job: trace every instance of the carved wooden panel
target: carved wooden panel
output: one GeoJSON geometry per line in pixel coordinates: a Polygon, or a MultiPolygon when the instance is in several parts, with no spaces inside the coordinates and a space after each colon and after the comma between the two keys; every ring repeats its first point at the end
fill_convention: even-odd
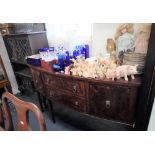
{"type": "Polygon", "coordinates": [[[10,59],[15,60],[17,60],[17,52],[16,47],[13,46],[16,45],[16,40],[13,38],[8,38],[7,40],[6,38],[6,43],[8,48],[9,48],[8,52],[10,59]]]}
{"type": "Polygon", "coordinates": [[[11,60],[23,62],[25,62],[25,57],[32,54],[31,49],[29,43],[29,41],[27,37],[11,37],[7,39],[6,38],[6,42],[10,50],[8,51],[9,53],[9,57],[10,55],[11,60]]]}
{"type": "Polygon", "coordinates": [[[16,39],[16,43],[17,55],[17,59],[20,61],[25,62],[25,60],[26,62],[25,57],[31,55],[32,53],[30,46],[29,41],[27,37],[17,37],[16,39]]]}

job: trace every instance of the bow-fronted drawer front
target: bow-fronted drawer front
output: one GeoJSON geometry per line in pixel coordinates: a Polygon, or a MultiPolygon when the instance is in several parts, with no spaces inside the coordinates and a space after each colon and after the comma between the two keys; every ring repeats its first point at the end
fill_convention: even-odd
{"type": "Polygon", "coordinates": [[[81,98],[72,96],[67,94],[64,94],[63,99],[63,103],[76,110],[82,112],[86,112],[86,100],[81,98]]]}
{"type": "Polygon", "coordinates": [[[66,91],[66,93],[70,93],[74,95],[75,96],[84,97],[84,99],[86,94],[85,91],[86,91],[85,87],[85,83],[81,81],[72,80],[64,79],[63,80],[64,91],[66,91]]]}
{"type": "Polygon", "coordinates": [[[137,88],[135,87],[116,86],[104,85],[95,85],[91,84],[89,89],[90,89],[89,95],[90,113],[91,114],[108,119],[116,120],[121,122],[125,122],[129,124],[133,124],[134,122],[135,114],[136,100],[137,92],[137,88]]]}
{"type": "Polygon", "coordinates": [[[44,73],[42,77],[43,77],[43,83],[47,86],[49,86],[54,89],[55,88],[63,89],[64,85],[63,87],[63,82],[62,78],[56,77],[58,76],[53,76],[49,74],[44,73]]]}

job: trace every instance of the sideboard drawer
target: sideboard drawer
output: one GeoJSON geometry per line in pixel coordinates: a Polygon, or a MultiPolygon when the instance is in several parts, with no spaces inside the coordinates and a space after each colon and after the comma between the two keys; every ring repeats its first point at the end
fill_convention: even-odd
{"type": "Polygon", "coordinates": [[[68,94],[62,91],[63,90],[55,89],[51,89],[51,87],[46,86],[45,88],[46,92],[46,96],[50,99],[57,102],[62,103],[68,106],[69,106],[69,107],[81,112],[86,112],[86,100],[84,99],[79,98],[68,94]]]}
{"type": "Polygon", "coordinates": [[[49,87],[45,86],[46,96],[50,99],[54,101],[62,102],[63,100],[63,96],[61,92],[59,90],[55,89],[51,89],[51,87],[49,87]]]}
{"type": "Polygon", "coordinates": [[[94,115],[108,119],[110,119],[128,123],[129,124],[133,124],[135,119],[135,110],[136,104],[137,88],[135,87],[114,86],[104,85],[90,85],[90,91],[89,95],[90,105],[90,113],[94,115]]]}
{"type": "Polygon", "coordinates": [[[64,90],[68,92],[68,93],[72,93],[74,96],[85,97],[86,93],[85,92],[85,86],[84,82],[80,81],[71,80],[65,79],[63,79],[63,82],[64,90]]]}
{"type": "Polygon", "coordinates": [[[61,91],[65,91],[64,92],[73,94],[73,96],[85,97],[85,86],[84,82],[80,81],[71,80],[65,79],[60,77],[52,76],[49,74],[45,74],[47,73],[43,74],[43,83],[46,85],[51,87],[51,89],[60,89],[61,91]]]}
{"type": "Polygon", "coordinates": [[[58,77],[52,76],[49,74],[45,74],[47,73],[43,74],[43,83],[46,85],[51,87],[52,88],[58,88],[62,89],[63,87],[63,83],[62,79],[58,77]]]}
{"type": "Polygon", "coordinates": [[[66,106],[67,105],[72,108],[78,111],[82,112],[86,112],[86,100],[84,99],[80,99],[82,98],[75,97],[65,94],[64,93],[63,102],[66,106]]]}

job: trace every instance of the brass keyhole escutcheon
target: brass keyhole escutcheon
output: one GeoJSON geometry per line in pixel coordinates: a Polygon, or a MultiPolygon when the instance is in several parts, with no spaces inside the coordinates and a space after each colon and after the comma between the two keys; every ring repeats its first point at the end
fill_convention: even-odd
{"type": "Polygon", "coordinates": [[[73,92],[75,93],[77,90],[77,88],[75,84],[73,87],[73,92]]]}
{"type": "Polygon", "coordinates": [[[106,108],[109,109],[110,109],[111,104],[109,100],[106,100],[106,108]]]}
{"type": "Polygon", "coordinates": [[[78,101],[76,101],[75,103],[76,107],[78,105],[78,101]]]}

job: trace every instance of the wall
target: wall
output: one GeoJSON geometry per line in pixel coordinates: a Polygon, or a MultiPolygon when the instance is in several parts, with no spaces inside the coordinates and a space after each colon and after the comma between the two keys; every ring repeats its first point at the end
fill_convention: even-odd
{"type": "Polygon", "coordinates": [[[94,56],[98,57],[103,56],[106,54],[106,50],[107,38],[112,38],[114,39],[115,32],[117,27],[119,24],[115,24],[109,23],[111,24],[105,23],[107,24],[103,23],[95,23],[93,24],[92,33],[92,51],[91,55],[94,56]]]}
{"type": "MultiPolygon", "coordinates": [[[[67,49],[70,51],[73,51],[76,44],[88,44],[90,48],[90,56],[97,56],[95,57],[105,56],[106,52],[106,48],[107,40],[108,38],[112,38],[114,39],[116,33],[117,27],[121,24],[119,23],[92,23],[94,24],[88,23],[62,23],[46,23],[47,35],[48,41],[50,46],[57,46],[60,44],[61,44],[67,49]]],[[[134,34],[136,34],[138,32],[139,28],[142,24],[138,23],[140,24],[134,24],[134,34]]]]}
{"type": "Polygon", "coordinates": [[[92,25],[89,23],[86,24],[82,23],[83,24],[77,23],[46,23],[47,35],[49,46],[54,46],[54,47],[59,45],[62,44],[65,48],[71,52],[72,51],[73,51],[75,46],[79,44],[88,44],[91,51],[91,31],[92,25]]]}
{"type": "Polygon", "coordinates": [[[17,84],[14,73],[12,69],[12,67],[8,56],[6,48],[4,44],[3,38],[2,37],[0,33],[0,54],[2,58],[6,71],[9,79],[11,83],[13,93],[16,94],[19,92],[17,84]]]}
{"type": "MultiPolygon", "coordinates": [[[[102,56],[100,57],[106,56],[104,55],[108,52],[106,52],[107,39],[110,38],[114,39],[116,32],[117,29],[120,24],[121,23],[95,23],[93,24],[92,25],[92,48],[91,55],[94,56],[98,57],[102,56]]],[[[144,25],[141,23],[134,23],[133,25],[134,31],[133,35],[136,36],[137,34],[144,25]]],[[[148,33],[150,33],[149,30],[148,33]]]]}

